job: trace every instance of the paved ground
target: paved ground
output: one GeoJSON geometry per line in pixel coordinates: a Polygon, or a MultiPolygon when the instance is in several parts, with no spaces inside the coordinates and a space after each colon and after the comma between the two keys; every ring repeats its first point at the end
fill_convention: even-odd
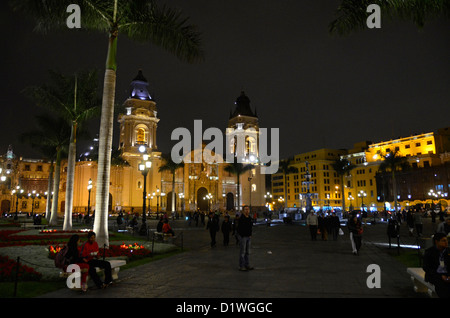
{"type": "MultiPolygon", "coordinates": [[[[174,256],[120,272],[118,282],[104,290],[90,290],[85,294],[64,289],[44,295],[45,298],[160,298],[184,299],[265,298],[277,299],[294,298],[423,298],[425,295],[415,293],[410,278],[406,272],[406,267],[391,255],[397,253],[397,249],[382,245],[387,243],[386,224],[367,225],[363,237],[363,245],[359,256],[352,255],[348,232],[344,227],[345,235],[339,237],[337,241],[310,240],[308,229],[304,225],[298,224],[291,225],[281,224],[269,227],[262,225],[255,226],[252,241],[251,263],[256,269],[246,272],[238,271],[238,250],[233,237],[230,245],[226,247],[221,244],[222,237],[219,233],[217,247],[210,248],[209,233],[204,228],[189,226],[183,221],[177,221],[173,223],[176,232],[183,231],[185,252],[174,256]],[[371,273],[365,272],[370,264],[377,264],[381,270],[381,288],[368,288],[366,281],[371,273]]],[[[416,239],[407,235],[406,223],[401,226],[401,244],[414,244],[416,239]]],[[[424,220],[424,234],[428,237],[432,232],[432,225],[429,218],[424,220]]],[[[403,247],[399,253],[405,253],[407,249],[403,247]]]]}

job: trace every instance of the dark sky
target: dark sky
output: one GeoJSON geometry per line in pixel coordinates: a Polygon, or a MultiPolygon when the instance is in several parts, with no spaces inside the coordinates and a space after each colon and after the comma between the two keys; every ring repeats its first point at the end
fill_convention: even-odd
{"type": "MultiPolygon", "coordinates": [[[[159,119],[158,144],[160,151],[168,152],[175,142],[170,140],[171,132],[178,127],[185,127],[192,131],[195,119],[203,119],[203,128],[216,127],[225,130],[229,114],[241,90],[245,90],[253,109],[257,109],[261,128],[280,128],[280,158],[322,148],[352,148],[354,143],[365,140],[376,142],[450,126],[450,21],[431,21],[421,32],[410,22],[388,21],[382,17],[382,29],[358,31],[343,37],[328,34],[328,28],[340,1],[324,0],[220,0],[170,0],[168,5],[180,8],[202,32],[206,59],[203,63],[191,65],[180,62],[173,56],[154,46],[133,43],[123,36],[119,38],[116,101],[121,104],[125,101],[131,81],[141,68],[150,83],[150,89],[157,103],[159,119]]],[[[50,69],[69,74],[82,69],[97,68],[103,82],[108,35],[81,31],[70,31],[44,35],[34,33],[32,21],[10,11],[2,0],[0,17],[2,34],[0,99],[1,105],[0,140],[0,153],[5,153],[11,143],[17,155],[37,158],[41,156],[18,142],[18,135],[34,126],[33,114],[41,111],[21,94],[21,90],[30,85],[39,85],[45,82],[50,69]]],[[[92,133],[98,133],[99,119],[92,122],[92,133]]],[[[116,137],[112,144],[119,145],[116,137]]]]}

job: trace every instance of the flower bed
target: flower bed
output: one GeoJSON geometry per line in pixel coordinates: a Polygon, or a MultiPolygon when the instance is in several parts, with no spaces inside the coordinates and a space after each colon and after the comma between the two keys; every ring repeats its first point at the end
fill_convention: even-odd
{"type": "MultiPolygon", "coordinates": [[[[15,281],[17,268],[17,262],[8,258],[7,256],[0,255],[0,282],[15,281]]],[[[32,268],[22,264],[19,264],[19,268],[17,277],[19,281],[36,281],[41,279],[42,276],[43,275],[36,271],[32,268]]]]}
{"type": "MultiPolygon", "coordinates": [[[[2,230],[0,233],[0,247],[17,246],[35,245],[39,245],[58,244],[58,240],[68,240],[73,233],[79,231],[60,231],[56,234],[48,233],[42,233],[35,235],[14,235],[25,230],[2,230]]],[[[85,234],[85,231],[80,233],[85,234]]]]}

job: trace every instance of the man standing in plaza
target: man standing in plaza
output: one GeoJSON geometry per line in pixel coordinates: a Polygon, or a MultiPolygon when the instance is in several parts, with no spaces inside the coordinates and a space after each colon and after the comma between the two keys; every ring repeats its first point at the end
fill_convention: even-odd
{"type": "Polygon", "coordinates": [[[318,218],[314,211],[315,210],[311,210],[307,217],[306,221],[307,225],[309,228],[311,236],[311,240],[316,241],[318,226],[318,218]]]}
{"type": "Polygon", "coordinates": [[[252,270],[254,268],[249,266],[249,254],[252,232],[252,228],[253,224],[252,219],[250,215],[250,211],[249,206],[245,205],[243,208],[243,212],[240,216],[236,231],[239,242],[240,249],[239,262],[239,270],[244,271],[252,270]]]}

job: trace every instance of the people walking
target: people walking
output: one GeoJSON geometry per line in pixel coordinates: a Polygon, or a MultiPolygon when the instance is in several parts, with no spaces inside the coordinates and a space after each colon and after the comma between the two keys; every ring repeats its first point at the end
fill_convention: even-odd
{"type": "Polygon", "coordinates": [[[311,240],[316,241],[317,239],[318,224],[318,220],[317,215],[316,215],[314,210],[311,210],[306,219],[306,223],[310,231],[311,239],[311,240]]]}
{"type": "Polygon", "coordinates": [[[413,212],[411,208],[410,211],[409,209],[406,216],[406,220],[409,232],[409,236],[411,236],[413,235],[414,227],[414,221],[413,212]]]}
{"type": "Polygon", "coordinates": [[[417,209],[416,208],[414,215],[413,215],[415,227],[417,232],[417,236],[422,236],[423,228],[423,224],[422,220],[421,211],[417,209]]]}
{"type": "Polygon", "coordinates": [[[207,231],[209,229],[210,236],[211,240],[211,244],[210,242],[211,247],[215,247],[216,245],[216,234],[219,230],[219,220],[217,215],[216,215],[212,212],[210,212],[208,219],[208,221],[206,227],[207,231]]]}
{"type": "Polygon", "coordinates": [[[334,211],[329,217],[329,223],[330,233],[332,236],[334,241],[338,240],[337,239],[340,227],[340,222],[339,218],[334,211]]]}
{"type": "Polygon", "coordinates": [[[355,215],[353,216],[352,216],[348,223],[348,227],[350,234],[350,239],[352,246],[352,251],[354,255],[359,255],[359,251],[361,247],[362,241],[362,235],[363,231],[362,224],[358,217],[355,215]]]}
{"type": "Polygon", "coordinates": [[[224,219],[221,226],[221,230],[223,235],[223,244],[224,246],[228,246],[229,245],[229,241],[232,224],[231,224],[229,215],[225,215],[224,219]]]}
{"type": "Polygon", "coordinates": [[[322,239],[322,240],[327,241],[328,237],[328,219],[326,219],[323,213],[321,213],[318,218],[318,224],[322,239]]]}
{"type": "Polygon", "coordinates": [[[244,271],[252,270],[254,268],[249,265],[249,257],[251,241],[252,233],[252,228],[253,224],[252,219],[250,215],[250,209],[246,204],[243,208],[243,212],[240,217],[237,227],[236,232],[239,239],[240,250],[239,259],[239,270],[244,271]]]}

